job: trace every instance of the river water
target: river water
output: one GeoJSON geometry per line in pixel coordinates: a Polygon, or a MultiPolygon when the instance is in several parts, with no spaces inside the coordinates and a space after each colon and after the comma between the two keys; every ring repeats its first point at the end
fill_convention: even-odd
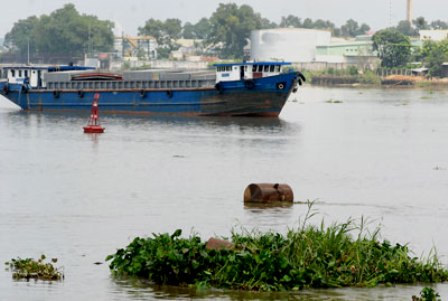
{"type": "MultiPolygon", "coordinates": [[[[10,271],[0,271],[0,300],[136,300],[169,299],[271,300],[282,299],[311,300],[409,300],[421,291],[422,285],[367,289],[310,290],[294,294],[267,294],[224,292],[203,292],[155,287],[142,283],[134,283],[112,279],[104,258],[130,242],[131,238],[182,229],[185,236],[196,231],[204,240],[213,235],[228,236],[233,228],[285,231],[297,225],[306,212],[306,204],[298,204],[282,208],[246,208],[242,201],[244,188],[252,182],[273,182],[288,183],[294,191],[296,202],[313,200],[318,214],[311,222],[344,222],[349,218],[366,218],[372,227],[381,226],[382,237],[393,242],[408,243],[417,256],[427,256],[435,246],[443,263],[448,263],[448,139],[448,90],[327,88],[306,86],[289,99],[279,119],[261,118],[203,118],[102,116],[107,133],[95,136],[82,134],[82,127],[87,121],[88,115],[21,112],[0,98],[0,261],[4,262],[17,257],[38,257],[42,254],[59,259],[57,265],[64,269],[65,281],[59,282],[12,281],[10,271]]],[[[444,299],[448,297],[448,283],[434,286],[444,299]]]]}

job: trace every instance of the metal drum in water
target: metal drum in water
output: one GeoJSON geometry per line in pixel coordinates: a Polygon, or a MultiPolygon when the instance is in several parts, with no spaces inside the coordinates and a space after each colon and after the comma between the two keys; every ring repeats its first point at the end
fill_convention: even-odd
{"type": "Polygon", "coordinates": [[[252,183],[245,188],[244,195],[244,202],[262,203],[277,202],[293,202],[294,197],[293,192],[291,188],[288,184],[268,183],[252,183]]]}

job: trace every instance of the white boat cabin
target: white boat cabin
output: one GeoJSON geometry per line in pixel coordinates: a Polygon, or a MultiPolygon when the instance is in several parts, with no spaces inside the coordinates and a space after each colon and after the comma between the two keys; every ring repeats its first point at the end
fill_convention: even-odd
{"type": "Polygon", "coordinates": [[[74,66],[66,65],[60,66],[38,66],[18,65],[10,66],[2,66],[0,69],[0,78],[6,79],[8,83],[13,84],[23,84],[28,85],[33,88],[37,88],[46,87],[45,74],[51,72],[63,71],[84,70],[96,69],[92,67],[74,66]]]}
{"type": "Polygon", "coordinates": [[[23,66],[17,65],[15,66],[6,66],[1,68],[1,78],[7,79],[8,83],[13,84],[28,84],[33,87],[42,86],[42,82],[43,74],[47,72],[47,68],[43,67],[37,67],[23,66]]]}
{"type": "Polygon", "coordinates": [[[246,62],[242,63],[215,64],[216,70],[216,82],[230,81],[247,80],[278,75],[278,74],[282,73],[282,70],[285,65],[291,65],[291,63],[285,62],[246,62]]]}

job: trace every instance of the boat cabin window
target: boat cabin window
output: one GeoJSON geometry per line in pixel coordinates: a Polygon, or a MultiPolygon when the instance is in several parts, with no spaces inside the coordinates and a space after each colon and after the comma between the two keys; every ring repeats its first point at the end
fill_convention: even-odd
{"type": "Polygon", "coordinates": [[[275,72],[280,72],[281,68],[281,66],[279,65],[275,65],[275,72]]]}
{"type": "Polygon", "coordinates": [[[263,67],[264,66],[260,65],[258,67],[258,72],[262,72],[263,71],[263,67]]]}
{"type": "Polygon", "coordinates": [[[28,70],[25,70],[24,72],[24,76],[27,77],[28,77],[28,70]]]}
{"type": "Polygon", "coordinates": [[[218,72],[231,71],[232,71],[232,66],[218,66],[217,69],[218,72]]]}
{"type": "Polygon", "coordinates": [[[18,77],[22,77],[22,70],[18,70],[18,77]]]}
{"type": "Polygon", "coordinates": [[[269,72],[269,65],[265,65],[264,68],[264,72],[269,72]]]}
{"type": "Polygon", "coordinates": [[[11,76],[14,77],[15,77],[15,70],[11,70],[11,76]]]}

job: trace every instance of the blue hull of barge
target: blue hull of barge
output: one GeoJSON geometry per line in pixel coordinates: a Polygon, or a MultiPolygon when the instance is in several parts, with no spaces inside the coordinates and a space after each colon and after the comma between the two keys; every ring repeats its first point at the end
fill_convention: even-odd
{"type": "Polygon", "coordinates": [[[53,90],[49,89],[27,89],[23,84],[14,84],[0,83],[0,90],[5,97],[25,110],[52,111],[90,111],[94,93],[100,93],[99,106],[101,113],[154,114],[158,113],[192,115],[244,115],[267,116],[278,116],[291,92],[297,86],[297,72],[291,72],[274,76],[255,79],[248,81],[233,81],[220,83],[215,87],[182,88],[164,89],[160,88],[152,89],[86,89],[82,90],[66,89],[53,90]]]}

